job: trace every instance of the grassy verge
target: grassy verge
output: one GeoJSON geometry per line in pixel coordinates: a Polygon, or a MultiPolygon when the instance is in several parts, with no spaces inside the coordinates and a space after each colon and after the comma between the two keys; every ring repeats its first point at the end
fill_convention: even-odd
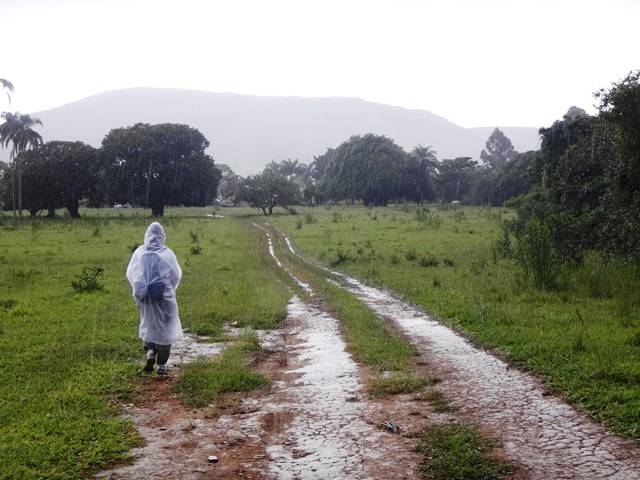
{"type": "Polygon", "coordinates": [[[201,359],[185,365],[176,383],[175,388],[183,402],[188,405],[196,407],[203,407],[217,401],[222,393],[249,391],[265,384],[267,380],[261,375],[247,367],[247,356],[252,352],[256,352],[261,348],[255,333],[247,332],[235,340],[222,351],[220,355],[213,359],[201,359]]]}
{"type": "Polygon", "coordinates": [[[465,330],[476,340],[506,354],[516,362],[543,375],[552,387],[617,432],[640,441],[640,391],[637,387],[640,375],[640,280],[631,267],[591,257],[581,267],[563,270],[557,289],[544,291],[537,290],[525,281],[514,261],[496,256],[493,242],[500,237],[500,222],[514,215],[510,210],[467,207],[442,211],[432,207],[419,209],[407,206],[372,209],[354,207],[302,209],[297,217],[304,218],[304,223],[293,216],[277,216],[271,221],[289,234],[303,253],[374,284],[384,285],[439,316],[442,320],[465,330]]]}
{"type": "MultiPolygon", "coordinates": [[[[143,360],[137,335],[138,315],[124,273],[133,248],[140,243],[149,219],[141,217],[65,219],[28,219],[20,226],[4,216],[0,221],[0,420],[0,478],[33,478],[66,479],[86,478],[106,464],[126,460],[128,450],[141,442],[132,425],[121,418],[112,400],[130,398],[143,360]],[[100,279],[104,288],[90,293],[76,294],[70,284],[84,267],[99,266],[105,270],[100,279]]],[[[260,249],[261,237],[248,232],[242,223],[227,219],[213,221],[205,218],[166,218],[161,222],[166,226],[168,243],[174,250],[185,272],[177,296],[183,325],[197,332],[219,335],[223,321],[237,321],[244,325],[259,327],[271,326],[284,316],[289,295],[260,249]],[[190,252],[193,246],[202,247],[197,255],[190,252]]]]}
{"type": "Polygon", "coordinates": [[[427,426],[416,448],[423,454],[425,460],[421,469],[422,478],[432,480],[498,480],[507,478],[514,470],[490,455],[492,445],[480,436],[474,428],[468,425],[454,423],[450,424],[427,426]]]}
{"type": "Polygon", "coordinates": [[[275,245],[278,257],[285,262],[295,275],[301,280],[310,284],[314,290],[323,300],[330,311],[340,320],[350,352],[358,362],[376,367],[379,371],[391,370],[396,371],[406,371],[416,353],[414,348],[401,336],[390,327],[387,322],[377,316],[374,312],[348,292],[327,280],[332,280],[330,274],[320,269],[306,263],[290,253],[280,239],[276,237],[275,245]]]}

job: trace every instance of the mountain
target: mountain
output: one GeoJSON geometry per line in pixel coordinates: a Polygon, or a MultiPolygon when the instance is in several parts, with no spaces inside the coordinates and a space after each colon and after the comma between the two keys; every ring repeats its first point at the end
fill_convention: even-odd
{"type": "MultiPolygon", "coordinates": [[[[138,122],[152,123],[171,122],[188,124],[199,129],[212,142],[209,151],[218,163],[226,163],[240,174],[256,173],[270,161],[289,158],[311,163],[314,156],[323,153],[327,147],[334,147],[355,134],[374,133],[387,135],[407,150],[419,144],[433,146],[441,159],[462,156],[478,157],[493,127],[483,127],[466,129],[428,111],[408,109],[352,98],[335,97],[321,98],[256,96],[175,89],[145,88],[133,88],[106,92],[34,114],[42,120],[44,125],[40,130],[45,140],[81,140],[97,147],[110,129],[131,125],[138,122]]],[[[513,142],[516,150],[523,151],[538,148],[537,127],[500,127],[513,142]]]]}

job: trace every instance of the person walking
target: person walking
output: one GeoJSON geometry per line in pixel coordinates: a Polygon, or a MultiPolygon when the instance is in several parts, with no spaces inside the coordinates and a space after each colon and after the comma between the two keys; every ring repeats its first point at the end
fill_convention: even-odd
{"type": "Polygon", "coordinates": [[[135,250],[127,267],[126,276],[132,288],[132,294],[137,304],[140,315],[139,336],[143,342],[143,346],[146,356],[146,362],[143,370],[149,373],[153,372],[156,361],[158,365],[157,374],[161,376],[167,376],[166,366],[170,353],[171,345],[183,336],[176,296],[176,291],[182,276],[182,270],[173,251],[165,245],[166,235],[161,223],[153,222],[148,226],[144,238],[144,243],[135,250]]]}

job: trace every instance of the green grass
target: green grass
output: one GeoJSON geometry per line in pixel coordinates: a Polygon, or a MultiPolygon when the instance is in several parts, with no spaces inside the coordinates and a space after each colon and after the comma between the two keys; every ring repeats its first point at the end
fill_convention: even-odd
{"type": "Polygon", "coordinates": [[[254,333],[246,333],[224,349],[220,355],[213,359],[200,359],[184,366],[175,387],[181,399],[185,404],[196,407],[204,407],[217,401],[222,393],[249,391],[265,384],[266,380],[262,375],[251,370],[247,365],[247,355],[260,349],[259,342],[254,333]]]}
{"type": "Polygon", "coordinates": [[[514,469],[490,456],[491,444],[482,438],[474,428],[468,425],[453,423],[454,424],[436,425],[429,426],[425,429],[419,442],[417,448],[423,455],[425,460],[421,468],[422,478],[432,480],[496,480],[508,478],[514,469]]]}
{"type": "MultiPolygon", "coordinates": [[[[149,220],[143,217],[85,218],[78,221],[67,219],[26,219],[20,227],[10,217],[0,217],[0,400],[0,478],[28,479],[33,478],[64,479],[85,478],[106,464],[125,460],[131,447],[139,444],[140,440],[132,425],[122,418],[112,400],[131,399],[136,381],[141,378],[142,351],[137,335],[138,315],[124,273],[134,245],[140,243],[149,220]],[[89,293],[76,293],[71,284],[86,266],[105,269],[100,278],[103,288],[89,293]]],[[[229,219],[185,218],[168,217],[161,221],[166,227],[168,244],[173,248],[184,270],[183,281],[177,293],[183,325],[193,331],[219,336],[224,321],[235,321],[251,327],[272,327],[285,315],[288,294],[263,247],[264,238],[238,222],[229,219]],[[193,244],[189,231],[198,231],[202,252],[195,257],[188,252],[193,244]]]]}
{"type": "Polygon", "coordinates": [[[390,375],[378,377],[371,381],[368,388],[370,395],[377,397],[381,397],[403,393],[413,393],[421,390],[426,386],[431,383],[427,378],[410,374],[406,372],[395,372],[390,375]]]}
{"type": "Polygon", "coordinates": [[[298,209],[299,215],[312,214],[314,221],[297,228],[297,216],[275,215],[271,221],[287,232],[302,253],[373,284],[386,286],[466,332],[477,341],[506,354],[515,362],[544,376],[552,388],[621,434],[640,440],[640,324],[640,281],[633,267],[613,262],[607,264],[595,256],[589,256],[582,267],[564,269],[554,290],[537,290],[524,280],[514,261],[494,255],[493,243],[500,237],[500,221],[513,217],[513,212],[507,209],[467,207],[442,211],[432,206],[417,213],[416,207],[397,206],[384,208],[345,207],[298,209]]]}

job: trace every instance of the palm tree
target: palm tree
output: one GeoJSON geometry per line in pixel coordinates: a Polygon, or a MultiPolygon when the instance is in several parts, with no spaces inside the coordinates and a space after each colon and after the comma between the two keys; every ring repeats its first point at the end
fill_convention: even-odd
{"type": "Polygon", "coordinates": [[[3,78],[0,78],[0,83],[1,87],[7,91],[6,93],[10,104],[11,98],[10,93],[15,91],[14,90],[14,86],[10,81],[3,78]]]}
{"type": "Polygon", "coordinates": [[[286,159],[281,162],[282,167],[282,171],[281,173],[285,176],[287,176],[289,180],[292,180],[294,175],[296,175],[298,171],[299,161],[297,160],[286,159]]]}
{"type": "Polygon", "coordinates": [[[438,163],[436,150],[434,150],[432,146],[423,147],[422,145],[418,145],[412,150],[411,155],[419,164],[419,176],[418,180],[419,190],[419,203],[422,203],[425,193],[424,188],[424,184],[432,181],[436,172],[438,163]]]}
{"type": "Polygon", "coordinates": [[[29,149],[42,144],[42,136],[32,128],[36,125],[42,125],[42,121],[27,114],[4,112],[0,115],[5,121],[0,126],[0,146],[5,147],[11,146],[10,159],[15,162],[15,167],[12,176],[12,191],[14,215],[15,215],[16,201],[15,179],[16,175],[18,180],[17,199],[17,204],[19,215],[22,218],[22,185],[21,164],[19,158],[19,154],[29,149]]]}

